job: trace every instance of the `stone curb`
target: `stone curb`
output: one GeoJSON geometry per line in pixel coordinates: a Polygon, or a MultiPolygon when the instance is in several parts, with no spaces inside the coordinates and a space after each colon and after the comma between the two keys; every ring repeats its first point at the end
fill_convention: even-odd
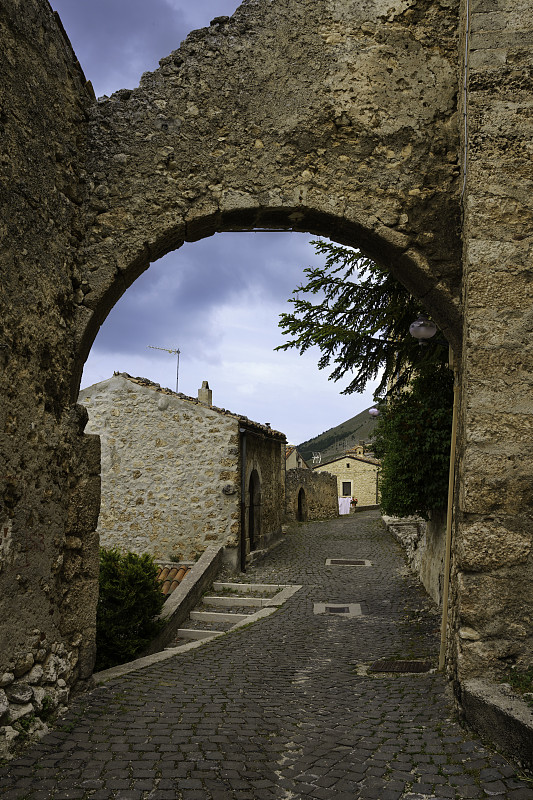
{"type": "Polygon", "coordinates": [[[519,762],[522,767],[533,770],[533,710],[519,696],[512,694],[502,686],[477,679],[462,682],[460,689],[460,701],[465,719],[469,725],[513,760],[519,762]]]}
{"type": "Polygon", "coordinates": [[[92,675],[94,681],[97,685],[102,684],[114,678],[120,677],[131,672],[144,668],[168,659],[180,653],[197,648],[202,645],[207,641],[225,635],[225,633],[215,633],[207,639],[207,638],[195,641],[173,648],[167,648],[166,650],[142,657],[130,662],[107,669],[92,675]]]}
{"type": "MultiPolygon", "coordinates": [[[[272,614],[288,599],[303,586],[297,585],[284,585],[271,601],[270,606],[259,609],[255,614],[246,615],[246,619],[241,619],[226,632],[215,632],[201,639],[176,647],[168,647],[164,650],[147,655],[130,662],[107,669],[94,674],[93,679],[96,684],[101,684],[110,680],[165,660],[179,654],[199,647],[207,642],[253,623],[272,614]]],[[[201,575],[206,575],[204,570],[201,575]]]]}

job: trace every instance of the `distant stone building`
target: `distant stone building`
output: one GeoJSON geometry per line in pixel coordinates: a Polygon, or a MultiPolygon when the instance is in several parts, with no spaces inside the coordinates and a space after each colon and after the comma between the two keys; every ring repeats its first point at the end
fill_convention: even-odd
{"type": "Polygon", "coordinates": [[[357,499],[359,506],[376,505],[379,501],[379,470],[380,462],[373,458],[362,456],[356,456],[349,453],[328,463],[316,466],[312,471],[322,473],[326,472],[336,476],[338,497],[352,497],[357,499]]]}
{"type": "Polygon", "coordinates": [[[298,450],[294,445],[286,445],[286,469],[310,469],[307,463],[298,450]]]}
{"type": "Polygon", "coordinates": [[[280,533],[285,507],[285,436],[263,425],[211,405],[211,390],[205,381],[196,399],[177,394],[147,380],[122,373],[83,390],[78,399],[89,411],[87,430],[100,435],[102,451],[102,498],[98,529],[102,544],[139,553],[146,552],[161,560],[193,560],[212,544],[224,545],[226,561],[235,569],[243,566],[251,551],[262,549],[280,533]]]}
{"type": "Polygon", "coordinates": [[[326,473],[321,474],[308,468],[299,468],[286,470],[286,520],[303,522],[338,517],[337,481],[333,475],[326,473]]]}

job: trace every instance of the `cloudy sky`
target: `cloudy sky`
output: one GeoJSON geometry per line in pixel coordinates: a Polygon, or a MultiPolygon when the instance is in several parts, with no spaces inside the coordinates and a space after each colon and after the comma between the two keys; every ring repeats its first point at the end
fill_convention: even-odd
{"type": "MultiPolygon", "coordinates": [[[[328,373],[317,369],[318,352],[309,350],[302,358],[295,351],[273,352],[284,339],[278,326],[279,314],[291,308],[286,301],[303,277],[303,268],[318,263],[308,234],[284,233],[223,233],[185,246],[155,263],[138,279],[117,304],[102,327],[85,366],[82,387],[107,379],[115,370],[146,377],[174,390],[176,381],[176,356],[147,347],[180,348],[179,390],[194,397],[203,380],[209,380],[214,404],[241,413],[258,422],[269,422],[293,443],[304,441],[360,412],[372,403],[372,387],[363,395],[341,396],[345,383],[328,382],[328,373]]],[[[98,96],[137,86],[143,72],[157,69],[159,59],[176,49],[191,30],[208,25],[215,16],[231,15],[240,3],[236,0],[49,0],[59,14],[86,75],[98,96]]]]}

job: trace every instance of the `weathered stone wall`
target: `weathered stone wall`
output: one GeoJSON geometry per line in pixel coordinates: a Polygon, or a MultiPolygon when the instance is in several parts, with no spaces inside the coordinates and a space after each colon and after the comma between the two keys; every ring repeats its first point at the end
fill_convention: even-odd
{"type": "Polygon", "coordinates": [[[400,543],[404,549],[408,565],[416,574],[428,593],[439,606],[442,602],[445,548],[446,519],[444,514],[433,514],[429,521],[414,517],[397,518],[393,517],[383,517],[384,523],[389,531],[400,543]]]}
{"type": "MultiPolygon", "coordinates": [[[[251,429],[248,425],[240,426],[247,431],[242,436],[246,436],[246,463],[244,473],[245,496],[244,523],[244,543],[247,557],[250,553],[250,503],[255,502],[255,523],[254,550],[264,550],[277,538],[281,535],[281,527],[284,519],[285,499],[285,437],[273,431],[271,435],[251,429]],[[258,477],[259,498],[251,496],[249,490],[251,476],[254,471],[258,477]]],[[[242,453],[242,437],[241,439],[241,455],[242,453]]]]}
{"type": "Polygon", "coordinates": [[[238,420],[192,400],[158,390],[155,384],[142,386],[122,375],[116,376],[81,391],[79,400],[89,411],[87,430],[100,434],[102,450],[102,499],[98,528],[101,544],[139,553],[148,553],[160,560],[195,560],[210,544],[238,547],[240,520],[240,485],[238,420]]]}
{"type": "Polygon", "coordinates": [[[22,3],[8,0],[0,6],[0,136],[0,595],[2,624],[0,638],[0,757],[7,741],[17,736],[17,721],[41,710],[44,698],[51,709],[65,702],[74,681],[88,678],[92,671],[98,559],[94,532],[98,510],[98,442],[83,435],[84,411],[70,406],[70,380],[75,347],[73,320],[84,289],[76,258],[85,223],[82,206],[86,185],[84,169],[88,108],[92,99],[71,49],[47,3],[35,0],[22,3]]]}
{"type": "Polygon", "coordinates": [[[309,521],[333,518],[338,517],[337,481],[335,477],[327,473],[321,473],[305,468],[295,468],[286,471],[286,501],[285,512],[287,521],[299,521],[298,514],[298,498],[300,490],[303,489],[305,497],[305,512],[303,521],[309,521]]]}
{"type": "MultiPolygon", "coordinates": [[[[462,386],[449,664],[459,679],[532,663],[532,470],[531,134],[530,130],[532,35],[524,0],[470,0],[468,90],[463,99],[461,62],[467,21],[466,5],[433,0],[408,4],[401,0],[248,0],[230,20],[221,19],[191,36],[133,91],[122,91],[94,107],[72,53],[45,0],[4,0],[0,9],[2,97],[1,251],[0,392],[2,566],[0,580],[3,620],[13,620],[0,643],[0,673],[24,688],[9,704],[26,715],[30,671],[37,659],[55,692],[89,673],[94,629],[96,547],[91,532],[97,509],[96,444],[83,436],[84,415],[71,406],[77,396],[83,363],[103,319],[121,294],[152,261],[179,245],[219,231],[274,227],[310,231],[360,248],[392,271],[432,312],[460,360],[462,386]],[[47,665],[61,652],[71,654],[61,678],[47,665]],[[466,155],[467,181],[462,198],[460,167],[466,155]]],[[[1,725],[9,721],[10,709],[2,710],[1,725]]]]}
{"type": "Polygon", "coordinates": [[[346,457],[315,467],[313,471],[321,473],[329,473],[335,476],[337,480],[337,491],[339,497],[343,496],[342,486],[343,482],[350,482],[351,486],[350,495],[358,500],[358,506],[375,505],[379,502],[378,497],[378,480],[379,466],[359,458],[351,457],[346,457]]]}
{"type": "MultiPolygon", "coordinates": [[[[533,187],[532,155],[533,39],[530,4],[517,0],[483,0],[469,4],[470,29],[466,107],[462,99],[467,131],[462,143],[466,167],[464,242],[464,291],[465,313],[460,441],[459,506],[455,544],[454,615],[452,623],[460,635],[451,641],[458,660],[453,674],[460,678],[502,674],[515,664],[520,667],[533,664],[533,336],[532,209],[533,187]]],[[[463,5],[463,21],[468,10],[463,5]]]]}

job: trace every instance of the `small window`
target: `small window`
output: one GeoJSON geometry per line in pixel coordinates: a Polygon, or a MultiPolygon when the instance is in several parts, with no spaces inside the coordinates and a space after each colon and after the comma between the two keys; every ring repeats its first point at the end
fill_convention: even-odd
{"type": "Polygon", "coordinates": [[[350,468],[350,464],[349,461],[346,465],[347,468],[350,468]]]}
{"type": "Polygon", "coordinates": [[[351,482],[349,481],[347,482],[342,482],[342,496],[346,497],[347,496],[351,496],[351,482]]]}

